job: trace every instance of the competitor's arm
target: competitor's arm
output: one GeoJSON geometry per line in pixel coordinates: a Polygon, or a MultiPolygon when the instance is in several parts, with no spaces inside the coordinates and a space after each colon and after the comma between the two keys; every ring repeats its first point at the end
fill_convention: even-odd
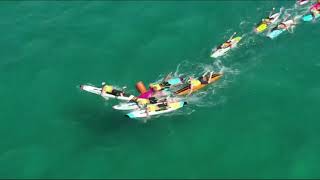
{"type": "Polygon", "coordinates": [[[234,32],[232,36],[230,37],[228,41],[231,41],[233,38],[237,33],[238,32],[234,32]]]}
{"type": "Polygon", "coordinates": [[[273,12],[274,14],[275,8],[273,8],[269,15],[269,17],[272,16],[273,12]]]}

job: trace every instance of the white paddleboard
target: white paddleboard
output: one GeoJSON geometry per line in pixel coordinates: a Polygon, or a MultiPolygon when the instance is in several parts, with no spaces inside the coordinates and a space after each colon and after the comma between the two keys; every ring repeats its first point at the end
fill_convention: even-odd
{"type": "Polygon", "coordinates": [[[134,110],[139,109],[139,106],[135,103],[120,103],[120,104],[113,106],[113,109],[117,110],[126,111],[134,110]]]}

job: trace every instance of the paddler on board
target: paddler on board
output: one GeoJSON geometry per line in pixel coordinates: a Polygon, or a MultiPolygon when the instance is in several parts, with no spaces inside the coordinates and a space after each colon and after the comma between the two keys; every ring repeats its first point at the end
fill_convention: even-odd
{"type": "Polygon", "coordinates": [[[151,104],[155,104],[166,101],[168,100],[165,98],[160,99],[159,97],[159,99],[155,97],[145,98],[134,97],[128,102],[131,102],[136,103],[139,107],[140,108],[145,108],[149,105],[151,104]]]}
{"type": "Polygon", "coordinates": [[[288,19],[290,16],[289,14],[288,16],[286,16],[284,20],[270,31],[279,30],[287,30],[287,31],[292,33],[291,28],[291,27],[295,27],[293,26],[297,25],[293,19],[293,23],[287,24],[285,23],[288,19]]]}
{"type": "Polygon", "coordinates": [[[210,83],[211,83],[212,77],[214,73],[213,71],[208,71],[204,73],[200,78],[196,79],[192,77],[190,77],[188,81],[190,89],[190,91],[188,95],[188,96],[193,93],[193,92],[195,88],[200,86],[202,85],[206,85],[210,83]]]}
{"type": "MultiPolygon", "coordinates": [[[[157,103],[151,104],[149,104],[144,107],[146,115],[147,115],[147,117],[150,117],[149,113],[152,112],[159,111],[163,111],[168,109],[168,103],[176,102],[175,101],[170,100],[166,98],[162,99],[157,100],[157,103]]],[[[147,121],[146,117],[145,119],[143,119],[143,122],[146,123],[147,121]]]]}
{"type": "Polygon", "coordinates": [[[152,95],[150,96],[155,97],[160,97],[167,96],[167,95],[163,90],[165,89],[159,84],[151,84],[149,85],[150,89],[149,92],[152,92],[152,95]]]}
{"type": "Polygon", "coordinates": [[[310,10],[313,17],[315,19],[316,16],[320,14],[320,0],[318,0],[317,3],[311,6],[310,10]]]}
{"type": "Polygon", "coordinates": [[[171,72],[159,83],[153,83],[149,85],[150,89],[153,89],[153,91],[158,92],[159,92],[163,90],[171,88],[172,86],[176,86],[182,84],[183,80],[183,78],[181,77],[175,79],[179,79],[179,82],[178,83],[176,82],[172,84],[170,84],[170,80],[172,80],[172,72],[171,72]]]}
{"type": "Polygon", "coordinates": [[[213,72],[211,71],[212,72],[206,71],[208,72],[204,73],[200,79],[201,84],[209,84],[212,78],[213,72]]]}
{"type": "MultiPolygon", "coordinates": [[[[208,84],[211,79],[210,77],[207,77],[208,72],[206,72],[201,78],[197,79],[193,78],[194,77],[189,77],[189,81],[188,81],[190,85],[190,91],[188,95],[192,94],[195,88],[196,87],[197,87],[203,84],[208,84]]],[[[210,75],[212,76],[211,72],[210,75]]]]}
{"type": "Polygon", "coordinates": [[[116,96],[123,96],[125,95],[124,90],[126,87],[123,88],[123,90],[119,90],[115,89],[114,88],[112,85],[108,85],[104,82],[102,83],[101,96],[107,95],[105,94],[110,94],[116,96]]]}
{"type": "Polygon", "coordinates": [[[234,32],[232,36],[224,43],[219,47],[216,49],[223,49],[228,48],[232,46],[232,41],[233,37],[238,33],[236,32],[234,32]]]}

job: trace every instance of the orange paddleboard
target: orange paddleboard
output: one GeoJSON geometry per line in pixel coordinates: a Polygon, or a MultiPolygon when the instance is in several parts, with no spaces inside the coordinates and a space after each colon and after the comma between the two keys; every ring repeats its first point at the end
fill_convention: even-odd
{"type": "MultiPolygon", "coordinates": [[[[192,92],[192,93],[197,91],[216,81],[220,79],[222,76],[222,74],[218,73],[214,74],[212,74],[211,81],[206,84],[202,84],[198,86],[193,87],[192,92]]],[[[181,95],[186,95],[190,94],[191,90],[190,84],[187,85],[179,90],[176,91],[175,94],[179,95],[183,96],[181,95]]],[[[200,79],[203,77],[198,78],[200,79]]]]}

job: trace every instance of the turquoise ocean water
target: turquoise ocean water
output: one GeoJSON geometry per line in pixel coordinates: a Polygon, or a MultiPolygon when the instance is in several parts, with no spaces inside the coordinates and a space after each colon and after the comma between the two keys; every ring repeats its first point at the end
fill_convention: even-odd
{"type": "Polygon", "coordinates": [[[253,28],[274,6],[278,11],[282,6],[287,14],[300,15],[304,10],[294,9],[294,1],[264,1],[50,1],[0,1],[0,52],[0,98],[0,131],[1,135],[0,154],[0,178],[7,178],[280,178],[319,178],[320,128],[319,118],[320,96],[320,86],[319,23],[299,23],[292,33],[285,33],[274,40],[253,33],[253,28]],[[147,84],[159,79],[171,71],[181,74],[198,75],[209,69],[225,72],[221,80],[190,98],[189,106],[178,112],[155,118],[145,125],[124,117],[124,113],[115,111],[111,108],[117,101],[105,101],[101,98],[79,90],[79,84],[100,85],[102,81],[120,86],[126,85],[133,93],[135,82],[142,80],[147,84]],[[209,57],[211,49],[228,38],[235,31],[244,36],[243,41],[225,57],[215,60],[209,57]]]}

